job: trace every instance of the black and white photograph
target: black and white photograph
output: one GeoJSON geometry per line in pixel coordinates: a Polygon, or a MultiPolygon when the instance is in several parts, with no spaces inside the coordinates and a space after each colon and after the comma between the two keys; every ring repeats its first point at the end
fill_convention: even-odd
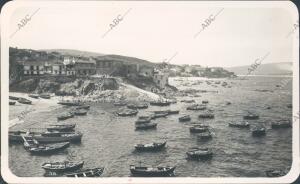
{"type": "Polygon", "coordinates": [[[1,10],[1,110],[1,169],[4,180],[8,181],[40,183],[53,183],[60,181],[67,183],[86,182],[112,181],[107,178],[118,178],[119,183],[130,183],[158,181],[180,183],[198,183],[206,181],[223,182],[242,182],[255,183],[258,178],[266,183],[283,181],[292,182],[299,176],[299,24],[297,7],[290,1],[265,1],[261,2],[225,1],[208,2],[198,1],[96,1],[61,1],[53,2],[31,1],[8,2],[1,10]]]}

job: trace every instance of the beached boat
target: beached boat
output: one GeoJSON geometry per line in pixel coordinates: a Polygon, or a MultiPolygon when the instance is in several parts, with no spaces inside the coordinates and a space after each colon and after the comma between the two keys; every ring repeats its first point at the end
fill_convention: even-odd
{"type": "Polygon", "coordinates": [[[196,104],[189,106],[185,109],[190,110],[205,110],[206,108],[206,106],[201,104],[196,104]]]}
{"type": "Polygon", "coordinates": [[[9,96],[9,99],[12,100],[19,100],[19,97],[11,96],[9,96]]]}
{"type": "Polygon", "coordinates": [[[172,103],[169,101],[152,101],[151,100],[150,105],[155,106],[168,106],[172,103]]]}
{"type": "Polygon", "coordinates": [[[50,99],[52,97],[48,94],[40,94],[39,97],[45,99],[50,99]]]}
{"type": "Polygon", "coordinates": [[[259,119],[259,115],[253,114],[249,114],[242,117],[246,120],[255,120],[259,119]]]}
{"type": "Polygon", "coordinates": [[[183,116],[178,118],[180,122],[184,122],[191,121],[191,119],[190,115],[185,115],[183,116]]]}
{"type": "Polygon", "coordinates": [[[70,177],[76,177],[74,178],[83,177],[100,177],[104,171],[104,167],[99,168],[87,169],[79,171],[72,173],[66,173],[65,176],[70,177]]]}
{"type": "Polygon", "coordinates": [[[273,122],[272,121],[271,126],[273,129],[284,128],[288,128],[292,127],[292,123],[288,120],[284,120],[277,122],[273,122]]]}
{"type": "Polygon", "coordinates": [[[129,104],[128,103],[127,108],[132,109],[144,109],[148,108],[148,104],[144,103],[139,103],[141,104],[129,104]]]}
{"type": "Polygon", "coordinates": [[[63,132],[59,132],[53,133],[54,132],[44,133],[36,132],[16,131],[9,131],[9,141],[14,142],[23,142],[23,140],[22,136],[26,137],[24,138],[30,137],[34,138],[36,140],[40,143],[50,143],[69,142],[80,142],[82,137],[82,133],[78,132],[67,133],[63,132]]]}
{"type": "Polygon", "coordinates": [[[199,125],[195,125],[191,127],[190,128],[190,132],[193,133],[200,133],[209,131],[209,126],[207,125],[197,124],[199,125]]]}
{"type": "Polygon", "coordinates": [[[47,145],[43,145],[39,144],[35,146],[32,146],[27,149],[31,154],[52,154],[64,149],[70,146],[70,142],[61,142],[63,143],[58,143],[47,145]]]}
{"type": "Polygon", "coordinates": [[[266,128],[263,126],[256,126],[258,127],[254,127],[251,131],[253,136],[264,136],[266,133],[266,128]]]}
{"type": "Polygon", "coordinates": [[[214,114],[208,113],[204,113],[206,114],[202,114],[198,115],[198,118],[205,119],[213,119],[214,118],[214,114]]]}
{"type": "Polygon", "coordinates": [[[17,103],[14,101],[9,101],[9,105],[15,105],[17,103]]]}
{"type": "Polygon", "coordinates": [[[66,113],[61,115],[57,117],[57,120],[61,121],[59,120],[65,120],[71,118],[75,117],[74,116],[74,114],[69,112],[70,113],[66,113]]]}
{"type": "Polygon", "coordinates": [[[136,124],[135,127],[136,130],[140,130],[155,129],[157,127],[157,123],[153,123],[149,122],[151,123],[136,124]]]}
{"type": "Polygon", "coordinates": [[[33,138],[31,137],[26,137],[26,139],[23,135],[22,138],[24,142],[23,144],[25,149],[29,149],[31,147],[35,147],[40,144],[39,143],[39,142],[33,138]]]}
{"type": "Polygon", "coordinates": [[[58,104],[68,106],[78,106],[83,105],[81,103],[73,101],[62,101],[58,102],[58,104]]]}
{"type": "Polygon", "coordinates": [[[188,157],[188,159],[198,160],[203,159],[208,159],[212,157],[213,153],[211,149],[207,148],[200,148],[194,147],[196,148],[190,148],[186,153],[188,157]]]}
{"type": "Polygon", "coordinates": [[[155,112],[157,113],[153,112],[155,113],[151,115],[151,118],[154,119],[165,117],[169,115],[168,112],[155,112]]]}
{"type": "Polygon", "coordinates": [[[139,116],[137,120],[135,122],[136,124],[149,123],[150,123],[150,122],[152,118],[151,116],[139,116]]]}
{"type": "Polygon", "coordinates": [[[251,125],[247,122],[230,122],[229,125],[230,127],[245,128],[249,128],[250,126],[251,125]]]}
{"type": "Polygon", "coordinates": [[[135,149],[138,151],[158,151],[162,150],[165,146],[166,145],[166,141],[162,143],[156,143],[156,142],[145,144],[137,144],[135,145],[135,149]]]}
{"type": "Polygon", "coordinates": [[[29,100],[24,98],[19,98],[18,102],[22,104],[32,104],[32,101],[29,100]]]}
{"type": "Polygon", "coordinates": [[[268,170],[265,172],[267,177],[280,177],[286,175],[286,172],[282,170],[272,169],[273,170],[268,170]]]}
{"type": "Polygon", "coordinates": [[[47,162],[43,163],[41,167],[45,170],[48,171],[56,172],[60,172],[75,171],[82,168],[84,164],[84,162],[83,161],[75,162],[69,161],[65,161],[63,162],[47,162]]]}
{"type": "Polygon", "coordinates": [[[130,165],[130,169],[132,176],[149,177],[162,177],[173,176],[175,175],[174,170],[176,169],[175,165],[174,167],[144,167],[140,166],[130,165]]]}
{"type": "Polygon", "coordinates": [[[28,96],[32,98],[38,99],[39,97],[39,95],[37,94],[29,94],[28,96]]]}
{"type": "Polygon", "coordinates": [[[81,109],[77,109],[79,110],[76,110],[72,113],[77,116],[82,116],[87,115],[87,110],[81,109]]]}
{"type": "Polygon", "coordinates": [[[122,117],[127,116],[134,116],[138,114],[138,111],[134,109],[125,109],[123,110],[115,113],[119,116],[124,116],[122,117]]]}
{"type": "Polygon", "coordinates": [[[212,138],[212,133],[209,131],[205,131],[207,132],[199,133],[197,136],[198,140],[207,140],[212,138]]]}
{"type": "Polygon", "coordinates": [[[76,106],[76,110],[82,109],[89,110],[90,109],[90,105],[81,105],[77,107],[76,106]]]}
{"type": "Polygon", "coordinates": [[[58,124],[54,125],[49,125],[50,127],[46,129],[51,132],[52,131],[57,131],[61,132],[74,131],[74,129],[76,125],[77,124],[65,124],[67,125],[61,124],[58,124]]]}

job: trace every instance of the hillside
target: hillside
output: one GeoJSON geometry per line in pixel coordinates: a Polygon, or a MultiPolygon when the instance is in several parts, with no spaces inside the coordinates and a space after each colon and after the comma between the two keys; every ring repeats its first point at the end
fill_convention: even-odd
{"type": "Polygon", "coordinates": [[[60,53],[62,55],[70,55],[76,57],[74,56],[90,57],[94,57],[103,56],[104,54],[93,52],[87,51],[83,51],[68,49],[47,49],[45,50],[38,50],[40,51],[44,51],[49,53],[52,52],[60,53]]]}
{"type": "MultiPolygon", "coordinates": [[[[292,62],[282,62],[280,63],[268,63],[259,65],[256,70],[251,73],[251,75],[291,75],[292,73],[292,62]]],[[[229,71],[233,72],[238,75],[246,75],[248,72],[248,68],[250,68],[250,65],[246,65],[248,66],[244,66],[225,68],[229,71]]]]}

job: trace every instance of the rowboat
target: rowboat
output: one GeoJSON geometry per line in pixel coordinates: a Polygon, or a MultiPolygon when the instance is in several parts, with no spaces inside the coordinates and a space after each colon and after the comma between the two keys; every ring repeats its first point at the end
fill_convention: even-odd
{"type": "Polygon", "coordinates": [[[156,142],[145,144],[137,144],[135,145],[135,149],[138,151],[159,151],[165,147],[166,143],[166,141],[162,143],[156,143],[156,142]]]}
{"type": "Polygon", "coordinates": [[[254,127],[251,131],[252,131],[252,135],[255,136],[264,136],[266,134],[266,130],[264,126],[256,126],[258,127],[254,127]]]}
{"type": "Polygon", "coordinates": [[[78,109],[80,110],[76,110],[72,113],[75,115],[80,116],[87,115],[87,111],[83,109],[78,109]]]}
{"type": "Polygon", "coordinates": [[[284,128],[288,128],[292,127],[292,125],[290,121],[288,120],[284,120],[277,122],[273,122],[272,121],[271,126],[273,129],[284,128]]]}
{"type": "Polygon", "coordinates": [[[152,118],[151,116],[139,116],[137,120],[135,122],[136,124],[149,123],[150,123],[150,122],[152,118]]]}
{"type": "Polygon", "coordinates": [[[249,128],[250,126],[251,125],[247,122],[230,122],[229,125],[230,127],[245,128],[249,128]]]}
{"type": "Polygon", "coordinates": [[[207,140],[212,138],[212,133],[209,131],[205,131],[207,132],[199,133],[197,136],[198,140],[201,140],[199,141],[203,140],[207,140]]]}
{"type": "Polygon", "coordinates": [[[90,107],[89,105],[81,105],[77,107],[76,106],[76,110],[83,109],[87,110],[91,108],[90,107]]]}
{"type": "Polygon", "coordinates": [[[179,121],[182,122],[191,121],[191,119],[190,115],[183,115],[185,116],[179,117],[179,121]]]}
{"type": "Polygon", "coordinates": [[[188,103],[194,103],[196,101],[192,99],[184,99],[186,100],[181,100],[181,102],[188,103]]]}
{"type": "Polygon", "coordinates": [[[69,124],[65,125],[61,124],[58,124],[54,125],[48,125],[52,127],[47,128],[48,131],[57,131],[62,132],[73,131],[74,127],[75,129],[76,124],[69,124]]]}
{"type": "Polygon", "coordinates": [[[197,160],[202,159],[208,159],[212,157],[213,153],[211,149],[207,148],[190,148],[186,153],[189,159],[193,159],[197,160]]]}
{"type": "Polygon", "coordinates": [[[144,109],[148,108],[148,104],[144,103],[139,103],[141,104],[129,104],[128,103],[127,108],[132,109],[144,109]]]}
{"type": "Polygon", "coordinates": [[[151,115],[152,119],[155,119],[168,116],[169,114],[166,112],[159,112],[161,113],[158,112],[156,113],[155,113],[151,115]]]}
{"type": "Polygon", "coordinates": [[[152,101],[151,100],[150,105],[155,106],[168,106],[172,103],[171,102],[167,101],[152,101]]]}
{"type": "Polygon", "coordinates": [[[19,98],[18,102],[24,104],[32,104],[32,101],[29,100],[24,98],[19,98]]]}
{"type": "Polygon", "coordinates": [[[84,164],[84,162],[83,161],[77,162],[67,161],[63,161],[65,162],[47,162],[43,163],[41,167],[45,170],[48,171],[56,172],[60,172],[75,171],[82,168],[84,164]]]}
{"type": "Polygon", "coordinates": [[[190,132],[193,133],[200,133],[209,131],[209,126],[205,125],[195,125],[192,127],[190,127],[190,132]]]}
{"type": "Polygon", "coordinates": [[[201,114],[197,117],[199,118],[204,119],[213,119],[214,118],[214,114],[206,113],[205,114],[201,114]]]}
{"type": "Polygon", "coordinates": [[[41,93],[40,98],[49,99],[52,97],[48,94],[42,94],[41,93]]]}
{"type": "Polygon", "coordinates": [[[71,101],[62,101],[58,102],[58,104],[68,106],[80,106],[81,104],[82,103],[71,101]]]}
{"type": "Polygon", "coordinates": [[[177,166],[171,167],[143,167],[139,166],[139,167],[134,165],[130,165],[130,169],[132,176],[150,177],[162,177],[173,176],[175,175],[174,171],[176,167],[177,166]]]}
{"type": "Polygon", "coordinates": [[[37,94],[29,94],[28,96],[32,98],[38,99],[39,97],[39,95],[37,94]]]}
{"type": "Polygon", "coordinates": [[[259,119],[259,115],[251,114],[249,114],[242,117],[246,120],[254,120],[259,119]]]}
{"type": "Polygon", "coordinates": [[[116,102],[115,101],[114,106],[126,106],[127,104],[127,102],[116,102]]]}
{"type": "Polygon", "coordinates": [[[12,100],[19,100],[19,97],[11,96],[9,96],[9,99],[12,100]]]}
{"type": "Polygon", "coordinates": [[[14,101],[9,101],[9,105],[15,105],[17,103],[14,101]]]}
{"type": "Polygon", "coordinates": [[[201,104],[196,104],[189,106],[185,109],[190,110],[205,110],[206,108],[206,106],[201,104]]]}
{"type": "Polygon", "coordinates": [[[206,104],[210,102],[208,100],[204,100],[203,99],[202,104],[206,104]]]}
{"type": "Polygon", "coordinates": [[[65,120],[71,118],[75,117],[74,116],[74,114],[69,112],[70,113],[66,113],[61,115],[57,117],[57,120],[65,120]]]}
{"type": "Polygon", "coordinates": [[[61,142],[63,143],[58,143],[47,145],[43,145],[39,144],[35,146],[29,147],[27,150],[32,154],[51,154],[56,153],[56,152],[64,149],[70,146],[70,142],[61,142]]]}
{"type": "Polygon", "coordinates": [[[72,173],[66,173],[65,176],[70,177],[76,177],[74,178],[83,177],[97,177],[101,176],[104,170],[104,167],[100,167],[102,168],[87,169],[79,171],[72,173]]]}
{"type": "Polygon", "coordinates": [[[80,142],[82,137],[82,133],[78,132],[67,133],[65,132],[61,133],[57,132],[53,134],[54,133],[49,132],[48,134],[46,133],[35,132],[17,131],[9,131],[9,141],[14,142],[23,142],[22,136],[26,137],[24,138],[30,137],[34,138],[36,140],[40,143],[50,143],[69,142],[80,142]]]}
{"type": "Polygon", "coordinates": [[[137,110],[131,109],[126,109],[119,112],[117,112],[115,113],[119,116],[124,116],[122,117],[127,116],[134,116],[139,112],[137,110]]]}
{"type": "Polygon", "coordinates": [[[135,129],[138,130],[154,129],[157,127],[157,123],[153,123],[149,122],[151,123],[137,124],[135,125],[135,129]]]}

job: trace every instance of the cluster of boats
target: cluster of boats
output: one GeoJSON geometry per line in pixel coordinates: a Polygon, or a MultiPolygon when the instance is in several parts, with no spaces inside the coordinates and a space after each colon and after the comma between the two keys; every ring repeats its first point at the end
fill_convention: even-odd
{"type": "MultiPolygon", "coordinates": [[[[9,97],[9,105],[15,105],[16,103],[17,102],[21,104],[25,104],[29,105],[32,104],[32,101],[28,99],[22,97],[10,96],[9,97]]],[[[51,98],[50,94],[29,94],[28,96],[31,98],[38,99],[38,98],[49,99],[51,98]]]]}

